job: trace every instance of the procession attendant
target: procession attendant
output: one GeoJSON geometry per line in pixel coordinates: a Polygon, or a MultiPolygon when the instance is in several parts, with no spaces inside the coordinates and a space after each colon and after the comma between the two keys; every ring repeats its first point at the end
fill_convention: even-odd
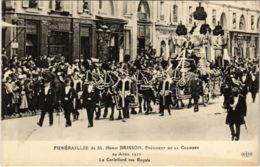
{"type": "Polygon", "coordinates": [[[111,69],[107,63],[103,63],[102,66],[103,71],[104,69],[104,81],[105,89],[102,95],[105,105],[104,114],[103,116],[105,119],[108,113],[108,109],[109,107],[111,108],[111,112],[109,120],[113,120],[114,118],[114,112],[115,104],[114,95],[115,95],[112,87],[114,83],[114,80],[117,81],[117,77],[113,74],[112,75],[111,69]]]}
{"type": "Polygon", "coordinates": [[[49,115],[49,125],[52,126],[53,124],[53,115],[54,103],[55,93],[52,87],[51,88],[50,80],[49,78],[45,78],[44,81],[44,85],[45,86],[41,87],[40,94],[40,100],[39,105],[41,110],[41,114],[39,122],[37,124],[41,127],[43,125],[45,114],[48,113],[49,115]]]}
{"type": "Polygon", "coordinates": [[[83,88],[82,89],[83,85],[81,78],[79,77],[79,73],[75,68],[75,70],[71,78],[72,78],[72,83],[73,87],[76,92],[77,95],[76,96],[73,103],[73,116],[74,120],[78,120],[79,116],[79,111],[82,107],[81,100],[80,98],[82,94],[83,88]]]}
{"type": "Polygon", "coordinates": [[[164,80],[160,81],[158,89],[159,99],[159,111],[160,115],[158,116],[164,116],[164,109],[167,109],[169,114],[170,116],[171,114],[170,106],[172,102],[171,101],[171,95],[172,91],[171,93],[172,80],[168,75],[168,78],[166,74],[164,74],[163,79],[164,80]]]}
{"type": "Polygon", "coordinates": [[[202,86],[202,81],[199,79],[197,74],[194,74],[194,78],[192,79],[190,84],[191,92],[191,98],[193,99],[194,103],[194,112],[198,112],[199,110],[198,102],[201,94],[202,86]]]}
{"type": "Polygon", "coordinates": [[[73,87],[71,87],[71,82],[69,78],[66,78],[65,81],[65,86],[61,92],[61,99],[60,97],[61,103],[62,108],[63,106],[65,118],[66,122],[65,127],[69,127],[72,126],[71,119],[70,117],[72,112],[73,112],[73,104],[74,100],[76,97],[76,93],[73,87]]]}
{"type": "Polygon", "coordinates": [[[116,90],[119,94],[119,105],[122,109],[123,113],[123,118],[122,120],[124,123],[125,119],[126,119],[130,117],[129,110],[129,98],[131,94],[132,82],[127,76],[128,74],[124,72],[123,71],[122,77],[117,86],[116,90]]]}

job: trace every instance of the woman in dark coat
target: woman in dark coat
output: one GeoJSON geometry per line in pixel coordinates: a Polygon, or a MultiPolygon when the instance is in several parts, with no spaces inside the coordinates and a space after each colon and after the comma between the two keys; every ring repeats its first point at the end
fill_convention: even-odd
{"type": "Polygon", "coordinates": [[[226,124],[228,124],[229,125],[232,137],[232,140],[239,140],[240,136],[240,126],[244,124],[245,124],[245,122],[244,118],[246,115],[247,111],[247,107],[246,100],[247,90],[246,86],[241,83],[240,82],[239,86],[233,86],[232,93],[229,100],[230,104],[227,109],[228,111],[228,113],[226,119],[226,124]]]}

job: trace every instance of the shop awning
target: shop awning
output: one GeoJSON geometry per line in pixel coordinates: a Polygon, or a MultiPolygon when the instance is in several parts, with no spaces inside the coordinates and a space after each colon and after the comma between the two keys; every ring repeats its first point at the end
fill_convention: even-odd
{"type": "Polygon", "coordinates": [[[101,20],[105,22],[119,23],[126,24],[128,23],[128,20],[124,19],[125,18],[111,16],[101,15],[96,15],[96,18],[99,20],[101,20]]]}

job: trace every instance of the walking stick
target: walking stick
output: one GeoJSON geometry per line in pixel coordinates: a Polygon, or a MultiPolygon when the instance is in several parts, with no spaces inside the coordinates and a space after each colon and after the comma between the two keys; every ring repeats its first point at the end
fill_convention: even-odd
{"type": "Polygon", "coordinates": [[[247,129],[247,125],[245,120],[245,125],[244,123],[245,126],[246,131],[247,129]]]}

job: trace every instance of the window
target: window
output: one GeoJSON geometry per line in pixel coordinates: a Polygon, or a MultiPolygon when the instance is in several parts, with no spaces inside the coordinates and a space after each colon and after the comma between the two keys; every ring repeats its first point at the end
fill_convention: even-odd
{"type": "Polygon", "coordinates": [[[38,0],[29,0],[29,8],[37,8],[38,6],[38,0]]]}
{"type": "Polygon", "coordinates": [[[193,24],[193,15],[192,6],[189,6],[189,22],[188,20],[189,24],[193,24]]]}
{"type": "Polygon", "coordinates": [[[102,0],[99,0],[99,9],[102,9],[102,0]]]}
{"type": "Polygon", "coordinates": [[[254,30],[254,25],[255,27],[254,22],[254,17],[255,16],[251,15],[251,30],[254,30]]]}
{"type": "Polygon", "coordinates": [[[173,20],[171,20],[175,23],[178,22],[178,6],[177,5],[173,5],[173,20]]]}
{"type": "Polygon", "coordinates": [[[239,29],[241,30],[245,30],[245,25],[246,27],[245,22],[245,18],[243,14],[240,18],[239,25],[239,29]]]}
{"type": "Polygon", "coordinates": [[[162,0],[160,2],[160,20],[164,20],[164,16],[163,12],[164,8],[164,1],[162,0]]]}
{"type": "Polygon", "coordinates": [[[216,10],[214,8],[212,11],[212,25],[215,26],[216,26],[216,10]]]}
{"type": "Polygon", "coordinates": [[[236,13],[233,13],[233,17],[232,28],[235,29],[236,29],[236,13]]]}
{"type": "Polygon", "coordinates": [[[150,15],[149,12],[149,8],[147,3],[148,2],[144,1],[141,0],[138,6],[138,19],[141,20],[149,20],[150,16],[149,18],[150,15]]]}

